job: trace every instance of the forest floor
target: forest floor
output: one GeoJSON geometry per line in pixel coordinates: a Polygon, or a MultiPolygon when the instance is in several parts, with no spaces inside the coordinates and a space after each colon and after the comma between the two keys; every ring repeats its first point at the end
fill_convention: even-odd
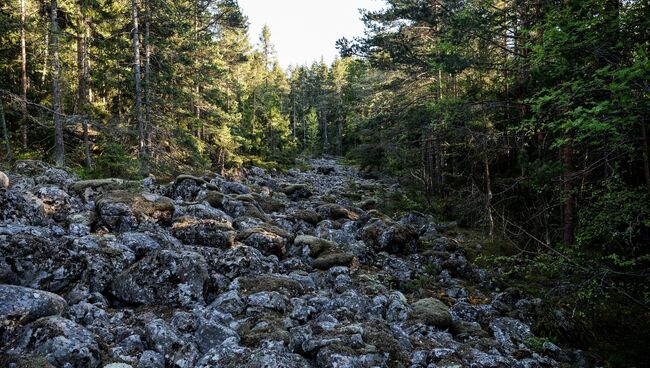
{"type": "Polygon", "coordinates": [[[252,167],[241,181],[232,181],[217,175],[199,177],[184,175],[165,185],[149,178],[142,181],[80,180],[69,172],[37,161],[19,161],[9,174],[12,184],[7,191],[0,189],[0,366],[39,367],[405,367],[590,367],[583,352],[561,347],[533,333],[534,312],[541,302],[513,290],[498,290],[489,271],[470,263],[465,245],[481,243],[426,215],[417,212],[381,213],[389,197],[402,190],[394,180],[369,178],[331,159],[313,159],[306,167],[281,173],[252,167]]]}

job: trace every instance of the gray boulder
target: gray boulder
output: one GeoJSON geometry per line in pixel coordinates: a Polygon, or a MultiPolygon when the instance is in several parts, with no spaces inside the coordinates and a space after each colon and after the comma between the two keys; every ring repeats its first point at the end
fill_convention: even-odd
{"type": "Polygon", "coordinates": [[[9,355],[19,355],[23,354],[41,356],[47,359],[49,363],[56,367],[67,368],[94,368],[99,366],[101,356],[99,347],[92,334],[85,328],[71,321],[58,316],[50,316],[38,320],[24,327],[19,334],[15,347],[9,351],[9,355]]]}
{"type": "Polygon", "coordinates": [[[153,253],[139,261],[116,277],[111,284],[110,291],[113,295],[124,302],[149,305],[158,304],[188,306],[199,304],[204,304],[203,292],[204,284],[208,278],[207,264],[203,256],[195,252],[183,251],[161,250],[153,253]]]}
{"type": "Polygon", "coordinates": [[[60,238],[47,238],[45,234],[41,235],[34,235],[27,233],[18,233],[10,236],[0,235],[0,283],[18,285],[57,293],[79,279],[85,269],[85,261],[79,254],[71,250],[67,240],[60,238]]]}
{"type": "Polygon", "coordinates": [[[30,323],[38,318],[61,314],[67,306],[66,301],[61,297],[55,294],[43,291],[12,285],[0,285],[0,319],[5,326],[8,321],[16,322],[22,324],[30,323]]]}
{"type": "Polygon", "coordinates": [[[62,314],[67,306],[66,301],[58,295],[43,291],[18,286],[8,285],[0,285],[0,343],[4,345],[11,337],[18,328],[39,318],[62,314]]]}
{"type": "Polygon", "coordinates": [[[228,222],[224,222],[220,220],[204,219],[198,219],[191,217],[183,217],[176,220],[171,231],[174,236],[186,244],[222,248],[229,248],[234,245],[235,233],[232,227],[228,222]]]}

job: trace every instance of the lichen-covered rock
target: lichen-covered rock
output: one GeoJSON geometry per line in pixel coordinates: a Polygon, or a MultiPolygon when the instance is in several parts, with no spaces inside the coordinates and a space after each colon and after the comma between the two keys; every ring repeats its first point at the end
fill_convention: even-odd
{"type": "Polygon", "coordinates": [[[292,296],[294,297],[303,295],[307,289],[304,284],[288,276],[277,274],[271,274],[269,275],[261,275],[250,277],[241,277],[234,281],[230,288],[240,290],[240,294],[248,295],[264,291],[275,291],[286,296],[292,296]]]}
{"type": "Polygon", "coordinates": [[[243,196],[225,196],[222,201],[223,209],[226,213],[234,218],[241,217],[252,217],[257,218],[265,222],[269,220],[268,216],[264,212],[260,205],[256,202],[252,196],[243,196]]]}
{"type": "Polygon", "coordinates": [[[83,194],[88,188],[94,191],[103,192],[119,190],[126,190],[130,189],[133,190],[137,189],[141,186],[141,182],[137,181],[131,181],[115,178],[109,178],[105,179],[82,180],[74,182],[70,187],[70,190],[79,194],[83,194]]]}
{"type": "Polygon", "coordinates": [[[333,267],[340,266],[350,266],[353,262],[355,258],[354,254],[342,252],[335,252],[321,255],[312,261],[312,266],[317,269],[323,270],[327,270],[333,267]]]}
{"type": "Polygon", "coordinates": [[[284,230],[272,225],[265,224],[261,224],[257,226],[243,231],[237,235],[237,239],[248,246],[258,249],[265,255],[275,255],[281,258],[285,257],[287,253],[287,245],[293,240],[293,236],[284,230]]]}
{"type": "Polygon", "coordinates": [[[99,366],[101,353],[98,345],[93,336],[88,330],[73,322],[58,316],[50,316],[35,321],[22,328],[18,336],[15,346],[9,351],[9,355],[34,355],[41,356],[47,359],[49,363],[58,368],[94,368],[99,366]]]}
{"type": "Polygon", "coordinates": [[[312,210],[304,209],[296,209],[288,213],[295,220],[300,220],[312,225],[317,225],[322,219],[321,215],[317,212],[312,210]]]}
{"type": "Polygon", "coordinates": [[[137,258],[141,258],[154,251],[161,249],[161,245],[154,239],[150,235],[142,233],[136,232],[128,232],[120,235],[120,239],[123,244],[132,250],[137,258]]]}
{"type": "Polygon", "coordinates": [[[107,227],[109,229],[121,232],[127,232],[136,229],[139,223],[146,221],[151,221],[163,224],[169,224],[174,214],[175,206],[171,199],[158,195],[144,192],[140,193],[124,191],[114,191],[101,196],[97,201],[97,208],[99,221],[98,225],[107,227]]]}
{"type": "Polygon", "coordinates": [[[43,291],[18,286],[8,285],[0,285],[0,344],[4,346],[17,328],[33,321],[39,318],[55,315],[61,315],[67,306],[66,301],[58,295],[43,291]]]}
{"type": "Polygon", "coordinates": [[[176,220],[171,229],[173,235],[184,243],[191,245],[196,245],[220,248],[229,248],[234,245],[235,237],[235,233],[230,223],[221,220],[207,219],[198,219],[191,217],[183,217],[176,220]]]}
{"type": "Polygon", "coordinates": [[[233,220],[229,215],[219,209],[212,206],[201,203],[199,204],[191,204],[187,206],[181,208],[180,211],[184,216],[188,216],[196,219],[203,220],[213,220],[228,224],[232,224],[233,220]]]}
{"type": "Polygon", "coordinates": [[[103,236],[89,235],[74,240],[72,244],[72,248],[83,256],[86,262],[86,269],[84,273],[84,278],[90,287],[90,292],[103,292],[116,275],[133,263],[136,258],[132,250],[122,243],[115,237],[111,235],[103,236]]]}
{"type": "Polygon", "coordinates": [[[294,200],[303,199],[307,199],[313,195],[312,191],[307,184],[291,184],[285,183],[280,186],[279,191],[285,194],[290,198],[294,200]]]}
{"type": "Polygon", "coordinates": [[[440,300],[432,298],[427,298],[416,301],[412,306],[412,310],[411,319],[422,322],[428,325],[440,328],[448,328],[452,326],[452,317],[449,308],[440,300]]]}
{"type": "Polygon", "coordinates": [[[45,234],[41,235],[34,235],[27,233],[19,233],[12,235],[0,235],[0,283],[18,285],[57,293],[67,287],[80,278],[85,268],[85,260],[77,253],[72,251],[69,246],[68,241],[62,238],[47,238],[45,234]]]}
{"type": "Polygon", "coordinates": [[[198,253],[186,251],[161,250],[155,252],[139,261],[116,277],[111,284],[110,291],[116,298],[127,303],[152,305],[157,304],[176,306],[190,306],[204,303],[203,293],[204,285],[209,276],[205,259],[198,253]]]}
{"type": "Polygon", "coordinates": [[[267,257],[255,248],[247,246],[237,246],[228,250],[219,258],[210,260],[210,266],[220,273],[231,279],[241,276],[248,276],[272,273],[276,272],[280,266],[277,260],[271,257],[267,257]]]}
{"type": "Polygon", "coordinates": [[[316,210],[319,214],[324,218],[335,220],[344,219],[355,221],[359,219],[359,215],[356,213],[342,206],[337,204],[330,203],[319,206],[316,210]]]}
{"type": "Polygon", "coordinates": [[[203,178],[187,175],[179,175],[173,183],[169,185],[165,193],[169,197],[174,199],[189,200],[194,200],[201,190],[203,186],[207,183],[203,178]]]}
{"type": "Polygon", "coordinates": [[[154,351],[150,350],[145,350],[142,354],[138,362],[137,368],[165,368],[165,359],[163,355],[154,351]]]}
{"type": "Polygon", "coordinates": [[[507,350],[512,350],[520,346],[527,339],[533,336],[530,327],[521,321],[508,317],[494,319],[490,324],[490,329],[496,340],[507,350]]]}
{"type": "Polygon", "coordinates": [[[0,367],[112,367],[159,368],[256,367],[295,368],[320,367],[549,367],[581,365],[582,356],[549,344],[532,348],[529,324],[538,303],[514,292],[490,293],[487,281],[481,289],[473,288],[476,274],[488,281],[488,273],[471,265],[462,245],[439,232],[439,226],[420,213],[408,213],[397,219],[370,209],[400,190],[398,185],[363,176],[331,159],[309,159],[312,170],[249,170],[247,183],[216,175],[201,177],[181,175],[172,184],[160,186],[153,177],[129,183],[120,180],[76,181],[68,172],[37,163],[21,163],[23,172],[12,172],[10,190],[0,189],[0,367]],[[445,301],[415,298],[445,293],[445,301]],[[426,245],[427,251],[416,252],[419,244],[426,245]],[[56,292],[62,297],[32,288],[56,292]]]}
{"type": "Polygon", "coordinates": [[[14,187],[9,190],[0,190],[0,222],[21,221],[34,225],[44,225],[48,222],[43,202],[30,192],[17,192],[14,187]]]}
{"type": "Polygon", "coordinates": [[[43,173],[35,178],[35,183],[43,185],[55,185],[63,189],[67,189],[71,184],[78,180],[77,176],[63,169],[50,167],[46,169],[43,173]]]}
{"type": "Polygon", "coordinates": [[[394,224],[388,224],[381,220],[376,219],[362,229],[362,236],[365,243],[369,246],[379,251],[385,251],[394,254],[409,254],[414,252],[417,248],[418,233],[414,228],[408,225],[403,225],[398,223],[394,224]]]}
{"type": "Polygon", "coordinates": [[[234,339],[235,341],[239,341],[239,336],[237,332],[217,319],[213,318],[205,318],[200,320],[199,326],[196,333],[197,341],[200,352],[206,353],[212,349],[217,347],[225,341],[229,339],[234,339]]]}

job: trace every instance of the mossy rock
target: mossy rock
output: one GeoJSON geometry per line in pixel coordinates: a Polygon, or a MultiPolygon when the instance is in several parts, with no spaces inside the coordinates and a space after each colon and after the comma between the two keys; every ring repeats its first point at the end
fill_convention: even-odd
{"type": "Polygon", "coordinates": [[[309,256],[313,257],[317,257],[322,254],[336,248],[337,244],[331,241],[313,236],[307,235],[300,235],[295,238],[294,245],[299,246],[307,246],[309,249],[309,256]]]}
{"type": "Polygon", "coordinates": [[[258,317],[248,319],[240,325],[238,332],[241,337],[241,345],[254,348],[258,346],[261,342],[269,340],[276,341],[282,341],[286,344],[288,344],[290,339],[290,335],[283,323],[283,317],[280,315],[266,313],[258,317]]]}
{"type": "Polygon", "coordinates": [[[175,182],[178,183],[179,183],[185,180],[190,180],[195,181],[198,185],[207,184],[207,182],[205,179],[198,177],[190,175],[180,175],[176,177],[175,182]]]}
{"type": "Polygon", "coordinates": [[[252,195],[254,199],[265,212],[280,212],[286,207],[285,204],[278,200],[271,197],[265,196],[255,193],[252,195]]]}
{"type": "Polygon", "coordinates": [[[239,232],[237,236],[237,240],[243,240],[256,233],[265,232],[271,233],[286,239],[290,242],[294,240],[294,235],[276,226],[266,223],[262,223],[249,229],[239,232]]]}
{"type": "Polygon", "coordinates": [[[305,288],[301,283],[288,277],[279,275],[258,275],[260,276],[244,277],[240,277],[238,281],[242,295],[248,295],[264,291],[275,291],[288,296],[295,297],[302,296],[305,292],[305,288]]]}
{"type": "Polygon", "coordinates": [[[377,207],[378,201],[376,198],[369,198],[358,203],[358,207],[366,211],[374,209],[377,207]]]}
{"type": "Polygon", "coordinates": [[[218,191],[216,191],[210,190],[212,191],[208,191],[205,200],[206,201],[214,208],[221,209],[223,208],[223,200],[225,196],[224,194],[218,191]]]}
{"type": "Polygon", "coordinates": [[[412,308],[411,319],[429,325],[440,328],[447,328],[452,327],[452,317],[449,308],[440,300],[433,298],[425,298],[413,303],[412,308]]]}
{"type": "Polygon", "coordinates": [[[308,185],[304,184],[282,184],[278,190],[278,191],[287,195],[288,196],[297,196],[307,198],[312,195],[312,190],[308,185]]]}
{"type": "Polygon", "coordinates": [[[72,184],[70,188],[73,191],[77,193],[81,193],[90,188],[96,190],[108,191],[123,190],[130,190],[137,189],[141,187],[141,181],[134,181],[124,180],[116,178],[108,178],[106,179],[86,180],[78,181],[72,184]]]}
{"type": "Polygon", "coordinates": [[[19,357],[4,355],[0,355],[0,367],[5,367],[26,368],[55,368],[48,361],[45,357],[19,357]]]}
{"type": "Polygon", "coordinates": [[[322,217],[316,211],[299,209],[300,210],[295,210],[291,215],[294,219],[301,220],[306,222],[312,225],[316,225],[320,222],[322,221],[322,217]]]}
{"type": "Polygon", "coordinates": [[[359,215],[356,213],[340,205],[332,203],[328,203],[320,206],[317,208],[317,212],[326,218],[329,218],[333,220],[346,219],[350,220],[355,221],[359,219],[359,215]]]}
{"type": "Polygon", "coordinates": [[[322,255],[317,258],[312,262],[312,266],[317,269],[323,270],[327,270],[333,267],[338,266],[350,266],[353,262],[355,257],[352,253],[337,252],[322,255]]]}
{"type": "Polygon", "coordinates": [[[21,175],[29,176],[33,176],[42,175],[50,166],[42,161],[36,160],[17,160],[14,165],[14,172],[21,175]]]}

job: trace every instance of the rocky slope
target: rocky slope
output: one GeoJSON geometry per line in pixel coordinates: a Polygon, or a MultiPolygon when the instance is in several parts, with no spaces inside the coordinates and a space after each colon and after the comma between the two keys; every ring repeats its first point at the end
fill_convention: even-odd
{"type": "Polygon", "coordinates": [[[244,182],[229,181],[219,176],[203,177],[181,176],[170,184],[160,185],[150,178],[138,183],[118,180],[81,181],[65,171],[34,161],[20,161],[9,174],[12,186],[0,194],[0,366],[15,367],[325,367],[550,367],[585,365],[579,352],[564,350],[547,342],[531,350],[530,310],[536,302],[507,293],[479,292],[473,285],[489,286],[487,273],[469,264],[458,242],[440,234],[441,225],[416,212],[394,219],[375,210],[372,194],[400,190],[396,185],[364,178],[351,169],[326,159],[310,161],[311,170],[272,174],[256,167],[248,171],[244,182]]]}

